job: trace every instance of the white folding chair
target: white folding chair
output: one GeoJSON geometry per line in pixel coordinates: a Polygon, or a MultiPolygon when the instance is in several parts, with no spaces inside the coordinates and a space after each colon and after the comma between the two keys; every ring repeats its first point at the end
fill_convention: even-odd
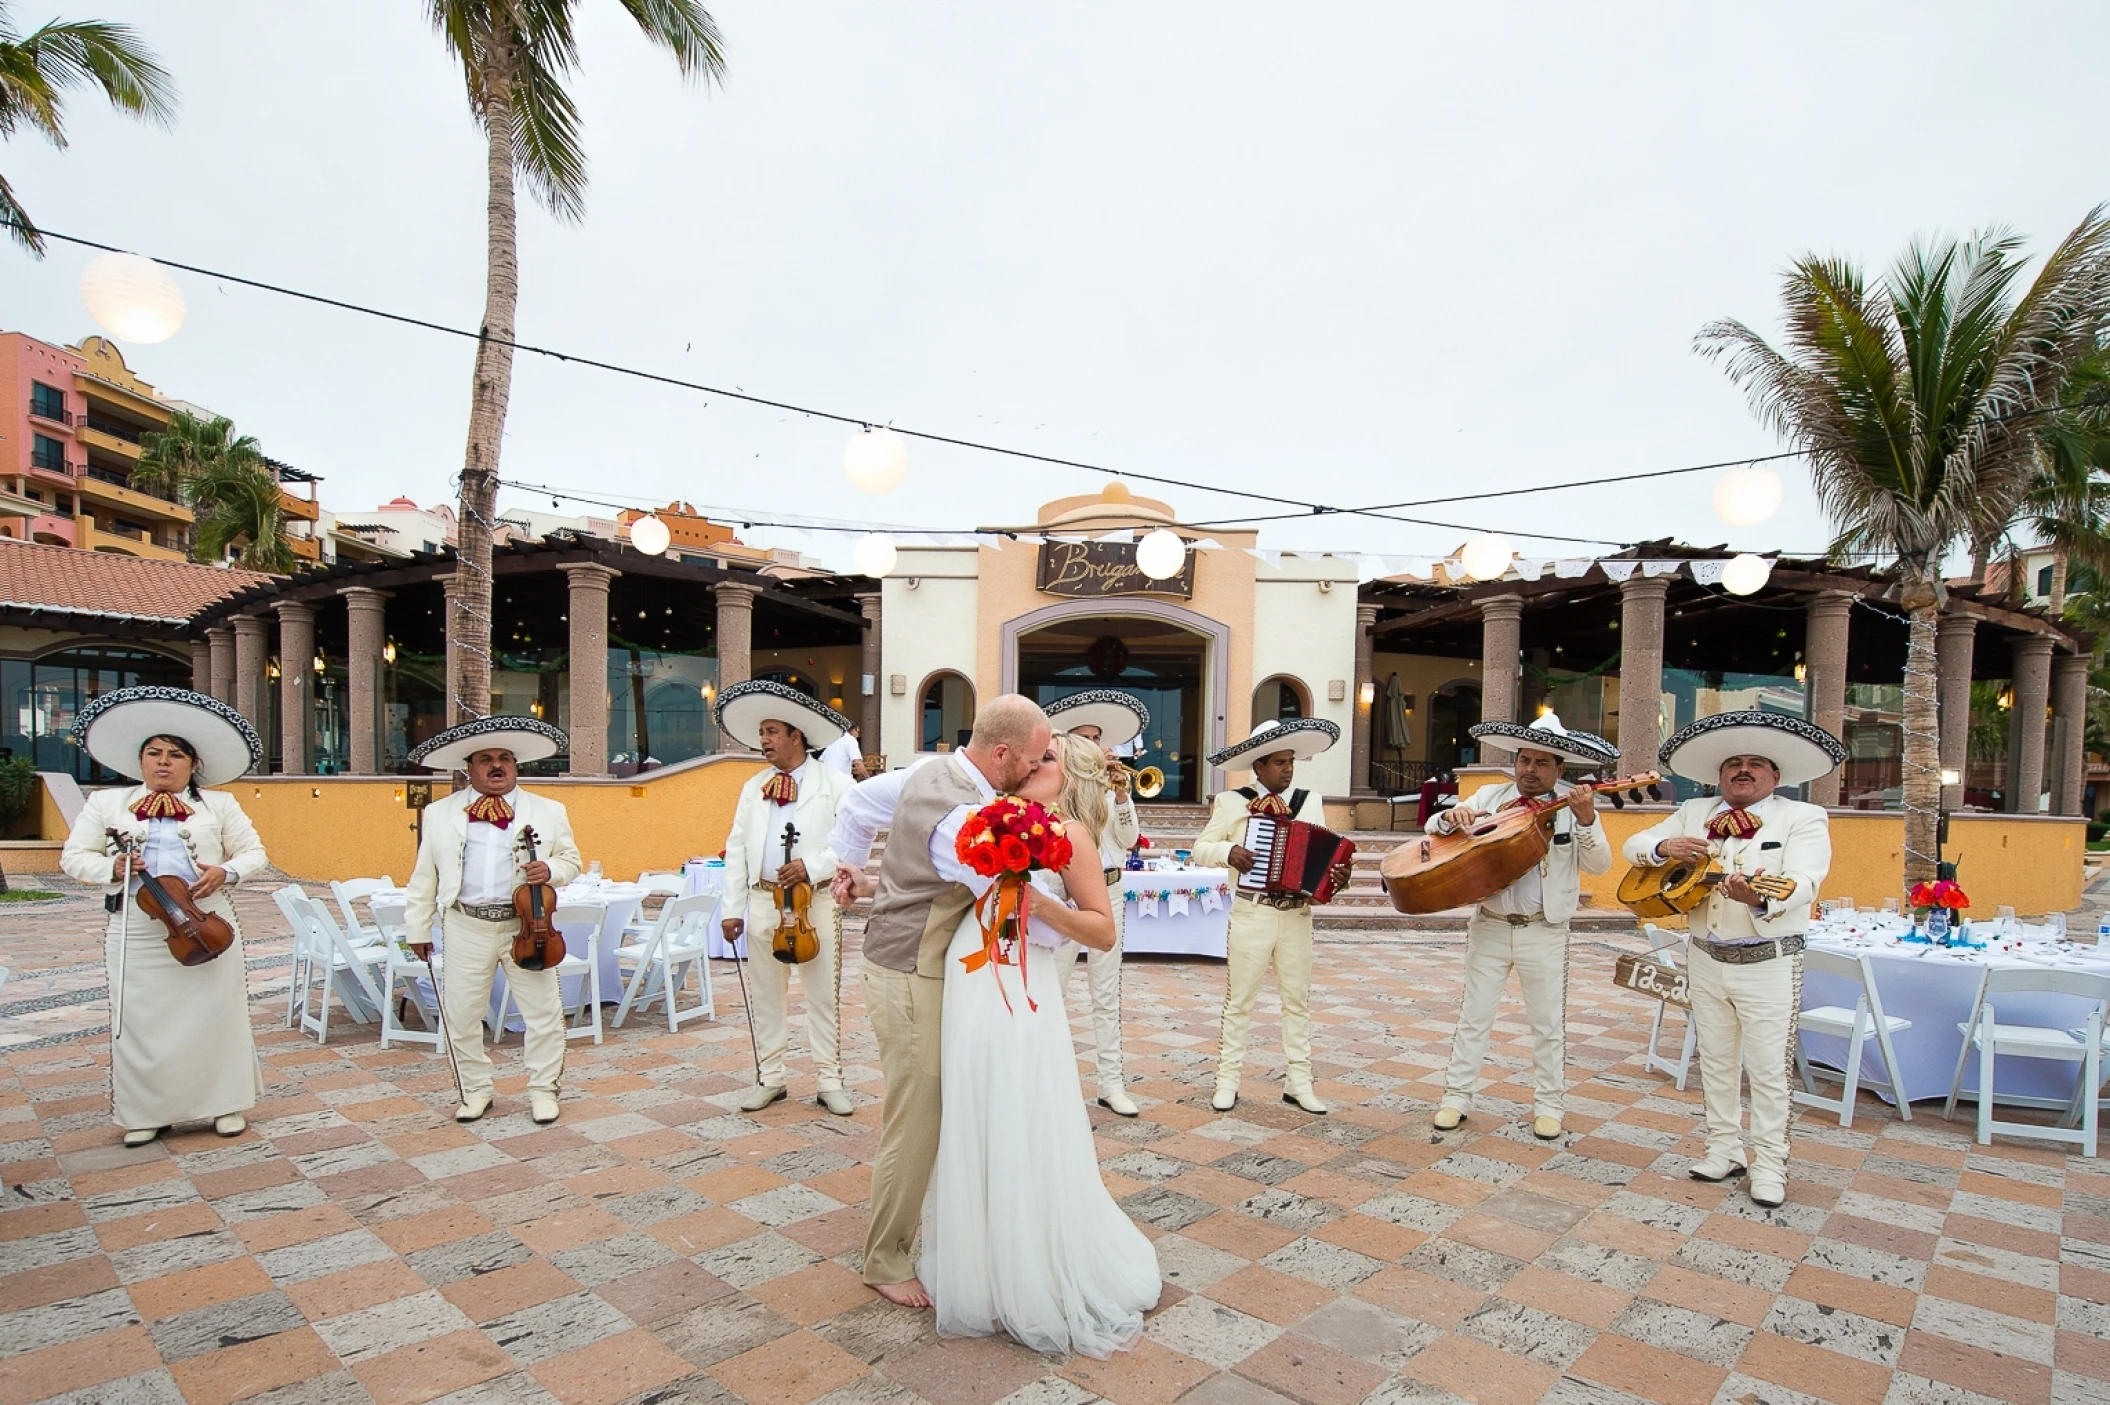
{"type": "Polygon", "coordinates": [[[374,924],[388,955],[379,974],[381,995],[381,1048],[386,1049],[392,1041],[440,1047],[440,1024],[436,1007],[438,984],[431,965],[444,963],[436,950],[431,964],[421,959],[412,951],[404,926],[404,906],[401,899],[370,903],[374,924]],[[416,1011],[423,1030],[410,1030],[399,1019],[405,1004],[416,1011]],[[419,983],[422,979],[433,981],[434,996],[428,1001],[419,983]]]}
{"type": "Polygon", "coordinates": [[[709,971],[708,938],[720,907],[716,896],[699,895],[668,901],[643,941],[618,947],[618,960],[634,962],[613,1025],[621,1027],[633,1007],[642,1008],[656,999],[664,1001],[669,1030],[676,1031],[682,1021],[697,1017],[714,1018],[714,1003],[709,971]],[[699,1005],[679,1009],[677,995],[687,979],[683,967],[694,967],[702,991],[699,1005]]]}
{"type": "Polygon", "coordinates": [[[273,896],[295,921],[297,929],[304,927],[310,944],[309,971],[303,987],[300,1029],[316,1034],[319,1042],[326,1042],[331,994],[341,997],[347,1013],[359,1023],[373,1023],[383,1004],[378,972],[387,963],[389,947],[384,943],[355,947],[324,906],[296,887],[278,890],[273,896]],[[340,991],[336,984],[339,975],[350,979],[340,991]],[[319,1002],[314,995],[318,975],[321,989],[319,1002]]]}
{"type": "MultiPolygon", "coordinates": [[[[1650,1035],[1644,1061],[1646,1068],[1671,1076],[1678,1091],[1685,1091],[1696,1046],[1696,1027],[1688,1010],[1679,1054],[1673,1060],[1659,1052],[1660,1035],[1670,1004],[1660,1000],[1652,1016],[1650,1035]]],[[[1661,929],[1650,923],[1644,923],[1643,935],[1651,944],[1647,956],[1670,970],[1676,971],[1678,966],[1672,949],[1687,944],[1691,935],[1687,932],[1661,929]]]]}
{"type": "Polygon", "coordinates": [[[1804,1007],[1797,1016],[1801,1036],[1817,1033],[1845,1039],[1849,1045],[1841,1095],[1835,1099],[1817,1094],[1814,1074],[1800,1038],[1793,1053],[1804,1088],[1791,1094],[1794,1102],[1835,1112],[1842,1128],[1851,1126],[1858,1089],[1863,1085],[1892,1092],[1900,1120],[1911,1121],[1909,1096],[1900,1085],[1903,1071],[1892,1046],[1892,1035],[1911,1028],[1911,1020],[1885,1014],[1867,955],[1852,955],[1809,947],[1803,952],[1805,976],[1814,973],[1855,982],[1862,991],[1854,1008],[1831,1006],[1804,1007]],[[1891,1083],[1862,1078],[1861,1069],[1866,1042],[1875,1038],[1891,1083]]]}
{"type": "Polygon", "coordinates": [[[297,885],[284,885],[274,891],[272,896],[288,924],[291,936],[292,971],[287,994],[286,1028],[300,1028],[308,1012],[308,992],[312,969],[312,938],[304,918],[289,904],[289,897],[303,893],[297,885]]]}
{"type": "Polygon", "coordinates": [[[375,892],[395,889],[393,879],[385,875],[377,879],[360,879],[331,881],[329,885],[343,923],[343,930],[359,945],[369,945],[381,939],[380,933],[359,918],[356,903],[369,902],[375,892]]]}
{"type": "Polygon", "coordinates": [[[2110,1015],[2110,975],[2030,967],[1989,968],[1985,971],[1970,1021],[1958,1026],[1965,1037],[1943,1115],[1952,1117],[1971,1050],[1978,1050],[1977,1142],[1989,1145],[1995,1131],[2043,1140],[2078,1142],[2087,1158],[2097,1156],[2099,1101],[2096,1097],[2079,1097],[2079,1127],[1998,1121],[1993,1118],[1995,1055],[2079,1063],[2078,1090],[2101,1088],[2106,1015],[2110,1015]],[[1999,1022],[1993,997],[2023,993],[2059,994],[2093,1001],[2096,1007],[2081,1030],[1999,1022]]]}
{"type": "Polygon", "coordinates": [[[678,872],[657,871],[642,873],[636,882],[644,891],[636,908],[619,935],[618,945],[640,941],[659,914],[647,912],[647,905],[655,898],[662,899],[662,906],[681,895],[684,885],[683,875],[678,872]]]}
{"type": "Polygon", "coordinates": [[[601,931],[606,917],[605,905],[592,903],[560,903],[552,921],[565,941],[566,955],[558,967],[560,986],[565,977],[578,977],[578,1001],[568,1007],[567,1039],[590,1037],[597,1045],[603,1040],[601,975],[599,953],[601,931]]]}

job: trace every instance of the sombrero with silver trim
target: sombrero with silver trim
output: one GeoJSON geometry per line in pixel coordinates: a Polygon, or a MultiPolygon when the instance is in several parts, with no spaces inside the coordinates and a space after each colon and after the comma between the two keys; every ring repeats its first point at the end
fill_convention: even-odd
{"type": "Polygon", "coordinates": [[[1128,693],[1114,689],[1095,689],[1075,693],[1045,706],[1044,710],[1053,729],[1072,732],[1083,726],[1098,727],[1100,744],[1109,747],[1122,746],[1138,737],[1149,723],[1149,712],[1145,704],[1128,693]]]}
{"type": "Polygon", "coordinates": [[[140,751],[148,739],[161,734],[179,737],[195,749],[194,783],[204,786],[224,784],[261,765],[264,753],[261,739],[253,726],[237,710],[205,694],[171,686],[143,685],[114,690],[97,696],[78,711],[71,729],[72,740],[104,767],[136,780],[141,779],[140,751]]]}
{"type": "Polygon", "coordinates": [[[1597,735],[1566,729],[1556,714],[1548,712],[1527,725],[1509,721],[1482,722],[1469,728],[1469,735],[1486,743],[1490,749],[1506,751],[1529,749],[1551,753],[1574,765],[1604,765],[1617,761],[1617,749],[1597,735]]]}
{"type": "Polygon", "coordinates": [[[1303,718],[1278,721],[1271,719],[1258,725],[1247,738],[1207,757],[1208,765],[1219,766],[1241,756],[1261,757],[1284,751],[1293,751],[1299,760],[1307,760],[1329,749],[1339,739],[1340,729],[1335,723],[1324,719],[1303,718]]]}
{"type": "Polygon", "coordinates": [[[407,758],[411,763],[442,772],[463,769],[470,757],[482,750],[499,749],[510,751],[518,765],[546,759],[568,749],[568,738],[561,729],[533,717],[511,716],[492,716],[461,723],[440,732],[414,749],[407,758]]]}
{"type": "Polygon", "coordinates": [[[818,752],[848,732],[852,722],[847,716],[792,687],[773,680],[759,679],[734,684],[720,691],[715,712],[719,729],[750,748],[760,748],[760,725],[769,719],[800,729],[810,751],[818,752]]]}
{"type": "Polygon", "coordinates": [[[1661,747],[1660,760],[1664,768],[1689,779],[1711,785],[1719,784],[1721,763],[1734,755],[1760,755],[1777,765],[1781,784],[1802,784],[1825,776],[1844,761],[1847,749],[1838,738],[1800,718],[1752,710],[1727,712],[1700,719],[1677,732],[1661,747]]]}

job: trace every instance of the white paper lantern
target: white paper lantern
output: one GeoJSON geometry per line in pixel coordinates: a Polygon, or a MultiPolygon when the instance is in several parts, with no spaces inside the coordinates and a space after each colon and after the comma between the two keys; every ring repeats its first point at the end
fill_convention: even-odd
{"type": "Polygon", "coordinates": [[[666,523],[655,515],[648,514],[633,520],[630,526],[630,541],[634,548],[648,555],[659,555],[666,551],[671,541],[671,533],[666,523]]]}
{"type": "Polygon", "coordinates": [[[1498,578],[1509,569],[1514,555],[1512,545],[1506,537],[1495,533],[1484,533],[1468,539],[1461,550],[1459,560],[1466,575],[1473,580],[1490,580],[1498,578]]]}
{"type": "Polygon", "coordinates": [[[1783,484],[1778,474],[1765,467],[1747,467],[1727,470],[1717,482],[1713,495],[1713,508],[1725,523],[1734,527],[1748,527],[1758,525],[1773,516],[1783,501],[1783,484]]]}
{"type": "Polygon", "coordinates": [[[846,475],[855,486],[868,493],[881,494],[895,490],[904,480],[909,465],[905,440],[888,428],[868,427],[850,437],[844,449],[844,466],[846,475]]]}
{"type": "Polygon", "coordinates": [[[183,323],[186,307],[180,287],[167,271],[150,259],[127,253],[106,253],[92,260],[83,270],[79,287],[88,311],[103,329],[120,340],[141,344],[159,343],[173,336],[183,323]]]}
{"type": "Polygon", "coordinates": [[[882,578],[893,572],[897,559],[897,550],[891,538],[884,534],[873,533],[859,537],[853,547],[852,564],[857,573],[876,578],[882,578]]]}
{"type": "Polygon", "coordinates": [[[1745,553],[1732,558],[1723,569],[1721,581],[1724,590],[1733,595],[1746,596],[1754,594],[1764,587],[1770,576],[1773,565],[1772,560],[1753,554],[1745,553]]]}
{"type": "Polygon", "coordinates": [[[1167,529],[1160,528],[1147,533],[1136,545],[1136,565],[1143,575],[1152,580],[1165,580],[1179,575],[1185,564],[1186,556],[1186,544],[1177,534],[1167,529]]]}

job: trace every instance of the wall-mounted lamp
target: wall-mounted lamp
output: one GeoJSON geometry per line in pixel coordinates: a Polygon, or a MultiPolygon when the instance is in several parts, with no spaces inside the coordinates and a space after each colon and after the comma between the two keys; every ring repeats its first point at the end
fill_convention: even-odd
{"type": "Polygon", "coordinates": [[[318,675],[323,675],[326,671],[326,662],[324,656],[319,653],[313,658],[313,670],[318,675]]]}
{"type": "Polygon", "coordinates": [[[1940,782],[1945,787],[1953,787],[1962,783],[1962,773],[1954,768],[1943,768],[1940,772],[1940,782]]]}
{"type": "Polygon", "coordinates": [[[281,677],[280,666],[276,660],[267,661],[265,673],[268,679],[275,681],[281,677]]]}
{"type": "Polygon", "coordinates": [[[1321,594],[1329,594],[1333,587],[1333,581],[1323,579],[1318,582],[1318,589],[1321,594]]]}
{"type": "Polygon", "coordinates": [[[2007,710],[2012,708],[2014,700],[2013,688],[2004,689],[1998,696],[1997,704],[2000,709],[2007,710]]]}
{"type": "Polygon", "coordinates": [[[386,642],[382,651],[382,657],[386,663],[392,665],[396,662],[397,654],[397,646],[393,640],[386,642]]]}
{"type": "Polygon", "coordinates": [[[1807,682],[1807,669],[1806,664],[1799,662],[1793,666],[1793,675],[1795,680],[1799,685],[1807,682]]]}
{"type": "Polygon", "coordinates": [[[1367,707],[1374,703],[1376,695],[1376,686],[1373,680],[1366,679],[1359,686],[1358,695],[1361,705],[1367,707]]]}
{"type": "Polygon", "coordinates": [[[912,577],[906,578],[906,585],[908,589],[913,590],[920,588],[920,577],[912,577]]]}

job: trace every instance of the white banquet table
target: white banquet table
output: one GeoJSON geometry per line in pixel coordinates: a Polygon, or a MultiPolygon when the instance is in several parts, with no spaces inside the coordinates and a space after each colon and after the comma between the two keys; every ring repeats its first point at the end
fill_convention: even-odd
{"type": "MultiPolygon", "coordinates": [[[[1848,955],[1867,955],[1885,1014],[1911,1020],[1912,1027],[1891,1036],[1903,1069],[1905,1094],[1912,1101],[1946,1098],[1963,1044],[1962,1026],[1971,1016],[1984,970],[1990,965],[2082,970],[2110,974],[2110,963],[2094,947],[2054,944],[2042,928],[2022,928],[2022,940],[1983,949],[1955,950],[1898,942],[1895,935],[1905,922],[1887,915],[1860,913],[1849,932],[1837,917],[1821,920],[1809,934],[1810,945],[1848,955]]],[[[2079,1067],[2058,1061],[2000,1056],[1995,1071],[1999,1101],[2065,1106],[2073,1094],[2079,1067]]],[[[2093,1010],[2091,1002],[2072,996],[2024,993],[1995,997],[2006,1019],[2061,1029],[2083,1026],[2093,1010]]],[[[1859,995],[1852,982],[1805,972],[1803,1007],[1854,1006],[1859,995]]],[[[1848,1055],[1846,1039],[1807,1032],[1803,1042],[1813,1062],[1842,1068],[1848,1055]]],[[[1871,1040],[1862,1052],[1865,1076],[1888,1081],[1879,1045],[1871,1040]]],[[[1976,1094],[1978,1061],[1975,1056],[1966,1062],[1961,1092],[1976,1094]]]]}
{"type": "Polygon", "coordinates": [[[1232,874],[1228,869],[1187,868],[1171,870],[1127,870],[1121,890],[1124,911],[1123,950],[1136,953],[1194,955],[1223,959],[1227,956],[1232,874]]]}

